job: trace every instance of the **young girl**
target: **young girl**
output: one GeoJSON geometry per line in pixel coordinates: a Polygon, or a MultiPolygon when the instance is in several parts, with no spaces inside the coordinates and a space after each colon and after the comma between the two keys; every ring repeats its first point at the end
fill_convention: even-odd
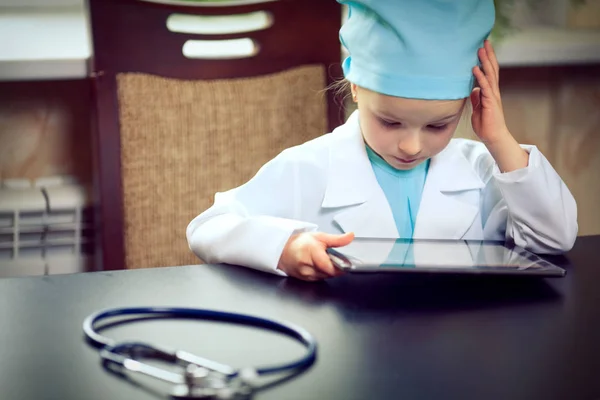
{"type": "Polygon", "coordinates": [[[440,1],[338,0],[349,5],[349,18],[340,31],[340,39],[351,55],[344,61],[343,69],[358,107],[345,124],[326,135],[285,151],[269,162],[246,184],[215,196],[214,205],[191,222],[186,232],[190,248],[204,261],[236,264],[311,281],[340,275],[325,253],[327,247],[348,245],[355,236],[368,237],[495,240],[507,240],[536,253],[556,253],[570,250],[578,231],[576,204],[569,190],[536,146],[520,146],[506,127],[499,89],[499,66],[492,47],[486,39],[494,23],[493,0],[440,1]],[[472,127],[481,142],[452,138],[468,100],[472,103],[472,127]],[[474,90],[474,77],[479,85],[474,90]]]}

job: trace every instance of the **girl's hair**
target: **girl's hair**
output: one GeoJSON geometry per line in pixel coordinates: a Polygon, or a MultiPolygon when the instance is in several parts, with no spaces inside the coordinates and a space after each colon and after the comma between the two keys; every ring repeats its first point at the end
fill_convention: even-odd
{"type": "Polygon", "coordinates": [[[323,93],[329,92],[333,93],[334,100],[335,104],[339,106],[339,118],[344,121],[347,120],[348,117],[357,106],[349,101],[352,95],[351,90],[351,82],[344,78],[342,78],[333,82],[324,89],[323,88],[323,93]]]}
{"type": "Polygon", "coordinates": [[[328,86],[326,87],[325,91],[332,91],[334,95],[335,101],[343,107],[348,99],[351,95],[351,82],[344,78],[338,80],[333,82],[328,86]]]}

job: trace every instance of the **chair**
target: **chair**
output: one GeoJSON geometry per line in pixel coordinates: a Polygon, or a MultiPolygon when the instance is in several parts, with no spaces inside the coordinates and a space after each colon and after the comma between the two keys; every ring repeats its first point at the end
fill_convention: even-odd
{"type": "MultiPolygon", "coordinates": [[[[91,22],[94,47],[93,74],[96,101],[94,145],[95,151],[95,179],[97,214],[98,269],[140,268],[199,263],[187,246],[185,228],[192,218],[210,206],[215,192],[235,187],[252,177],[261,165],[284,149],[323,134],[342,122],[341,102],[324,89],[341,75],[338,33],[341,22],[341,7],[333,0],[284,0],[233,6],[171,5],[139,0],[90,0],[91,22]],[[166,27],[178,13],[183,20],[191,16],[255,15],[261,11],[267,12],[269,27],[249,32],[223,33],[223,23],[206,24],[217,33],[170,32],[166,27]],[[226,40],[241,39],[254,45],[252,56],[229,58],[191,58],[181,53],[199,43],[188,40],[226,40]]],[[[219,42],[217,50],[227,47],[227,42],[219,42]]]]}

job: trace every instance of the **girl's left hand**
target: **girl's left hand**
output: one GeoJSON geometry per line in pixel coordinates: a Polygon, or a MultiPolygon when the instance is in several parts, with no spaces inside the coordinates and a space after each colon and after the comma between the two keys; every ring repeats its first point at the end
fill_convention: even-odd
{"type": "Polygon", "coordinates": [[[472,122],[473,129],[477,136],[486,144],[494,143],[510,134],[507,128],[505,121],[499,87],[499,65],[497,61],[495,53],[489,40],[485,40],[484,47],[478,50],[478,56],[483,67],[483,72],[479,66],[473,67],[473,72],[478,82],[479,86],[472,91],[470,98],[473,107],[472,122]]]}
{"type": "Polygon", "coordinates": [[[489,41],[485,39],[484,46],[478,50],[478,56],[483,67],[483,71],[477,66],[473,68],[473,72],[479,84],[479,88],[475,88],[470,96],[473,107],[472,122],[473,130],[486,146],[495,160],[501,172],[509,172],[528,166],[529,154],[521,148],[506,126],[499,87],[499,66],[493,49],[489,41]]]}

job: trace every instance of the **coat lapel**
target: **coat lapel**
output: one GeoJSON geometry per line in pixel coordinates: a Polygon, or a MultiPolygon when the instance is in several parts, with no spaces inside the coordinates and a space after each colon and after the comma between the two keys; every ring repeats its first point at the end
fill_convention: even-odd
{"type": "Polygon", "coordinates": [[[337,136],[330,152],[328,184],[322,204],[323,209],[333,209],[335,213],[333,219],[343,232],[354,232],[357,237],[388,237],[397,238],[398,234],[393,215],[384,193],[377,181],[368,157],[358,121],[358,112],[354,112],[346,123],[339,128],[343,132],[336,132],[337,136]]]}
{"type": "Polygon", "coordinates": [[[464,202],[459,199],[459,194],[464,191],[481,189],[485,186],[482,180],[476,173],[471,163],[456,146],[458,142],[452,141],[443,152],[432,158],[428,175],[424,188],[421,203],[413,237],[423,239],[461,239],[472,225],[479,212],[478,206],[464,202]]]}

